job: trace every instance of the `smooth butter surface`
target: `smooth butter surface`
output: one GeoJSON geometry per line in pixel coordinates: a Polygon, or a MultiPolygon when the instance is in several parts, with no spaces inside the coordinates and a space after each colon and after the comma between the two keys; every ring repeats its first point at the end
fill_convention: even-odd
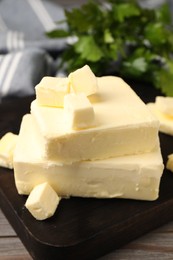
{"type": "Polygon", "coordinates": [[[87,129],[67,131],[64,122],[64,110],[59,108],[43,107],[39,106],[36,100],[31,103],[31,112],[34,117],[38,127],[38,137],[39,139],[43,137],[44,146],[42,150],[42,154],[45,158],[56,159],[69,163],[76,161],[87,160],[104,159],[117,156],[147,152],[149,152],[155,148],[157,141],[157,139],[159,124],[158,120],[152,115],[147,107],[128,85],[120,78],[116,77],[109,76],[105,77],[97,78],[98,87],[98,92],[90,97],[90,101],[94,109],[95,115],[95,121],[96,127],[87,129]]]}
{"type": "Polygon", "coordinates": [[[147,200],[154,200],[158,198],[160,180],[163,170],[163,165],[161,155],[159,149],[151,153],[131,156],[127,156],[103,160],[89,162],[80,162],[69,165],[63,165],[62,162],[47,160],[43,159],[41,155],[41,149],[34,126],[32,115],[26,115],[23,119],[19,136],[19,141],[16,148],[14,158],[14,167],[15,181],[17,189],[20,194],[29,194],[34,187],[40,183],[47,182],[57,192],[60,197],[76,196],[85,197],[108,198],[125,198],[147,200]]]}

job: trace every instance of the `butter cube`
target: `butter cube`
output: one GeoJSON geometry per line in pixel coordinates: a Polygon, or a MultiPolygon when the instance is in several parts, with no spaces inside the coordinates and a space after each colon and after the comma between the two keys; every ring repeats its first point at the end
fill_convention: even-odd
{"type": "Polygon", "coordinates": [[[156,103],[154,102],[152,103],[148,103],[147,105],[149,109],[153,114],[159,121],[160,126],[159,127],[159,131],[166,134],[173,136],[173,117],[167,114],[163,113],[156,107],[156,103]]]}
{"type": "Polygon", "coordinates": [[[168,157],[167,163],[166,164],[166,168],[171,171],[173,172],[173,154],[170,154],[168,157]]]}
{"type": "Polygon", "coordinates": [[[14,134],[10,132],[7,132],[0,140],[0,166],[1,166],[12,169],[13,167],[13,158],[14,150],[16,146],[18,135],[14,134]]]}
{"type": "Polygon", "coordinates": [[[83,92],[84,93],[88,96],[93,94],[97,92],[98,88],[97,81],[97,79],[92,71],[88,65],[85,65],[85,66],[69,74],[69,82],[72,89],[75,93],[79,93],[83,92]]]}
{"type": "Polygon", "coordinates": [[[89,128],[93,126],[94,124],[94,110],[90,102],[84,93],[82,93],[76,94],[73,93],[66,95],[64,99],[64,114],[65,124],[67,127],[67,129],[80,129],[89,128]]]}
{"type": "Polygon", "coordinates": [[[173,116],[173,97],[169,97],[157,96],[155,101],[156,107],[159,111],[167,115],[172,116],[173,116]]]}
{"type": "Polygon", "coordinates": [[[47,183],[43,183],[34,187],[34,188],[31,192],[25,204],[26,207],[33,216],[34,217],[38,220],[43,220],[53,216],[59,203],[60,199],[57,194],[51,186],[47,183]]]}
{"type": "Polygon", "coordinates": [[[39,105],[44,106],[59,107],[63,107],[64,100],[64,96],[69,92],[69,83],[68,78],[63,78],[53,77],[45,76],[47,77],[43,77],[43,78],[39,84],[35,87],[36,93],[36,98],[38,102],[39,105]]]}

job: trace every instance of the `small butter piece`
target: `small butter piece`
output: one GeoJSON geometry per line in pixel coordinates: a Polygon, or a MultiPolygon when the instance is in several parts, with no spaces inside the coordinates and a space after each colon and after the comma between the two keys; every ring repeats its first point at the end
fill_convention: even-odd
{"type": "Polygon", "coordinates": [[[85,66],[69,74],[69,79],[70,85],[75,93],[84,93],[88,96],[93,94],[97,92],[98,88],[97,81],[97,79],[92,71],[88,65],[85,65],[85,66]]]}
{"type": "Polygon", "coordinates": [[[1,166],[12,169],[13,167],[13,156],[14,150],[16,146],[18,135],[14,134],[10,132],[7,132],[0,140],[0,166],[1,166]]]}
{"type": "Polygon", "coordinates": [[[69,91],[69,83],[68,78],[63,78],[53,77],[45,76],[47,77],[43,77],[43,78],[39,84],[35,87],[36,93],[36,98],[39,104],[39,105],[43,106],[62,107],[63,107],[64,101],[64,97],[69,91]]]}
{"type": "Polygon", "coordinates": [[[167,115],[172,116],[173,116],[173,97],[169,97],[157,96],[155,101],[156,107],[159,111],[167,115]]]}
{"type": "Polygon", "coordinates": [[[166,168],[171,171],[173,172],[173,154],[169,154],[171,155],[168,155],[168,159],[166,164],[166,168]]]}
{"type": "Polygon", "coordinates": [[[25,204],[26,207],[33,216],[38,220],[43,220],[53,216],[59,203],[60,199],[57,194],[51,186],[47,183],[43,183],[34,187],[34,188],[31,192],[25,204]]]}
{"type": "Polygon", "coordinates": [[[153,114],[159,121],[160,124],[159,129],[160,132],[173,136],[173,117],[167,114],[163,113],[157,109],[156,104],[157,103],[148,103],[147,105],[149,109],[153,114]]]}
{"type": "Polygon", "coordinates": [[[80,93],[78,94],[70,93],[72,94],[67,94],[64,99],[64,119],[67,129],[80,129],[89,128],[93,126],[94,124],[94,110],[90,102],[84,93],[80,93]]]}

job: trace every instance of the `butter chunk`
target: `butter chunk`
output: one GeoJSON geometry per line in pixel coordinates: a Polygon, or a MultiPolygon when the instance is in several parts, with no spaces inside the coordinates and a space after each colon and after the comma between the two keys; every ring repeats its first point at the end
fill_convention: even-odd
{"type": "Polygon", "coordinates": [[[47,77],[43,77],[43,78],[39,84],[35,87],[36,93],[36,98],[39,104],[39,105],[43,106],[58,107],[63,107],[64,101],[64,97],[69,91],[69,83],[68,78],[63,78],[53,77],[45,76],[47,77]]]}
{"type": "Polygon", "coordinates": [[[156,107],[159,111],[165,114],[173,117],[173,97],[169,97],[157,96],[155,101],[156,107]]]}
{"type": "Polygon", "coordinates": [[[72,89],[75,93],[84,93],[88,96],[96,93],[98,89],[97,80],[97,79],[92,71],[88,65],[86,65],[81,68],[69,74],[69,79],[70,85],[72,89]]]}
{"type": "Polygon", "coordinates": [[[93,95],[91,100],[95,115],[95,126],[78,131],[73,129],[67,131],[64,121],[64,111],[60,108],[47,107],[39,106],[37,102],[34,100],[31,105],[31,113],[36,123],[38,138],[40,141],[40,145],[45,144],[42,147],[42,154],[44,158],[61,161],[65,163],[70,163],[83,160],[89,160],[104,159],[117,156],[149,152],[153,150],[157,144],[158,131],[159,127],[159,121],[152,114],[147,107],[135,93],[121,78],[109,76],[97,78],[99,89],[96,95],[93,95]]]}
{"type": "Polygon", "coordinates": [[[38,220],[44,220],[53,216],[56,210],[59,203],[60,199],[57,194],[48,183],[43,183],[34,187],[27,199],[25,205],[26,207],[33,216],[34,217],[38,220]]]}
{"type": "Polygon", "coordinates": [[[15,149],[18,137],[19,136],[10,132],[7,132],[0,140],[0,166],[1,166],[12,169],[13,167],[13,157],[14,149],[15,149]]]}
{"type": "Polygon", "coordinates": [[[94,111],[92,106],[90,102],[84,93],[75,94],[73,93],[71,94],[67,94],[64,99],[64,122],[67,127],[67,129],[79,129],[92,127],[94,124],[94,111]]]}
{"type": "Polygon", "coordinates": [[[173,154],[169,154],[171,155],[168,155],[168,159],[166,164],[166,168],[171,171],[173,172],[173,154]]]}
{"type": "Polygon", "coordinates": [[[148,103],[147,105],[150,110],[153,114],[159,121],[160,124],[159,131],[166,134],[173,136],[173,117],[167,114],[163,113],[159,110],[158,109],[156,105],[156,103],[148,103]]]}
{"type": "Polygon", "coordinates": [[[19,141],[15,150],[14,165],[14,173],[16,186],[19,194],[29,194],[35,186],[43,182],[48,182],[57,193],[61,197],[78,196],[83,197],[106,198],[122,198],[146,200],[154,200],[158,198],[160,181],[163,171],[163,164],[161,154],[159,148],[149,153],[112,158],[104,160],[86,161],[75,163],[70,165],[64,164],[60,161],[45,160],[42,156],[42,148],[38,140],[36,131],[34,125],[32,115],[27,115],[23,118],[19,135],[19,141]]]}

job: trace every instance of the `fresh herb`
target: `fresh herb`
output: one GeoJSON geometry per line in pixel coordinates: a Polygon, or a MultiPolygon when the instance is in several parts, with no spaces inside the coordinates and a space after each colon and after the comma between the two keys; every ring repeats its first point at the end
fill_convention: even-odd
{"type": "Polygon", "coordinates": [[[166,3],[155,9],[145,9],[141,7],[136,0],[115,0],[117,1],[109,0],[105,1],[90,1],[80,7],[69,10],[65,10],[65,17],[66,29],[52,31],[47,34],[50,37],[76,37],[76,41],[67,45],[63,53],[61,66],[66,69],[67,73],[88,64],[97,76],[108,74],[116,75],[127,78],[149,82],[161,90],[163,94],[173,96],[173,33],[171,21],[171,16],[168,4],[166,3]]]}

